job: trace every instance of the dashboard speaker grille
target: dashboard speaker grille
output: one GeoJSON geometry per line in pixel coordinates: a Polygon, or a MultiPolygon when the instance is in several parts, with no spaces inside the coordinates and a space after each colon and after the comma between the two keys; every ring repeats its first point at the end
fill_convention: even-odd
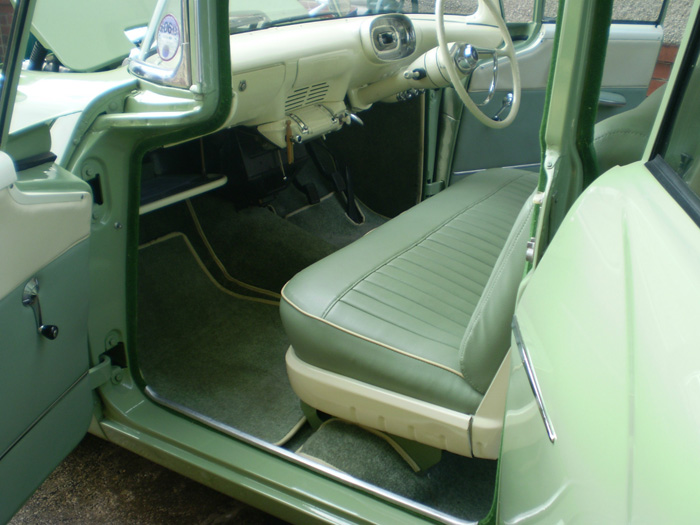
{"type": "Polygon", "coordinates": [[[320,83],[294,90],[293,93],[288,96],[285,103],[285,111],[287,112],[312,104],[323,102],[329,90],[329,85],[326,83],[320,83]]]}

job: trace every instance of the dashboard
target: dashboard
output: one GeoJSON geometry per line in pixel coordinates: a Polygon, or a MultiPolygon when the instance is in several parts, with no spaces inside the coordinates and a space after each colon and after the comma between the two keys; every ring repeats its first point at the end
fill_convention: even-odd
{"type": "MultiPolygon", "coordinates": [[[[226,127],[242,125],[255,127],[272,142],[283,148],[290,138],[297,142],[304,142],[338,129],[350,121],[350,114],[369,108],[374,102],[404,100],[420,89],[442,87],[449,84],[437,60],[437,41],[434,17],[430,15],[385,14],[369,17],[357,17],[316,21],[310,23],[282,26],[231,35],[230,40],[232,70],[233,104],[226,127]]],[[[479,48],[495,48],[502,40],[495,26],[482,23],[470,16],[445,16],[445,31],[449,41],[467,43],[479,48]]]]}

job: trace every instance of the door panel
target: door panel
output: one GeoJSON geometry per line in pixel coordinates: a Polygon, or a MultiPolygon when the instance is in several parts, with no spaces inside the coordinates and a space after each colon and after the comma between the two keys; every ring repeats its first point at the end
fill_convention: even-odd
{"type": "Polygon", "coordinates": [[[11,160],[4,152],[0,152],[0,180],[6,184],[0,191],[0,244],[3,248],[3,270],[0,274],[0,371],[0,433],[0,522],[8,520],[21,504],[76,444],[86,431],[92,414],[92,397],[87,379],[88,363],[87,332],[88,300],[88,263],[91,201],[88,185],[64,170],[48,164],[21,172],[16,182],[11,160]],[[58,326],[58,334],[54,340],[39,333],[40,317],[42,324],[58,326]],[[24,305],[29,296],[26,285],[35,279],[38,284],[34,305],[24,305]]]}
{"type": "MultiPolygon", "coordinates": [[[[510,166],[524,166],[538,164],[540,159],[539,133],[553,45],[555,25],[551,23],[544,23],[538,37],[517,53],[523,88],[520,112],[514,124],[504,130],[494,132],[481,124],[468,113],[464,112],[457,141],[453,166],[453,181],[476,170],[493,167],[510,166]]],[[[603,90],[623,96],[625,103],[621,106],[600,105],[598,109],[598,121],[636,106],[645,98],[663,38],[662,27],[649,24],[612,24],[610,33],[602,86],[603,90]]],[[[504,97],[510,88],[511,78],[508,61],[502,59],[499,63],[498,84],[499,90],[485,109],[487,114],[495,114],[501,106],[504,97]]],[[[489,61],[476,70],[469,85],[469,90],[476,100],[484,98],[492,78],[492,67],[489,61]]]]}
{"type": "Polygon", "coordinates": [[[60,399],[22,438],[19,442],[5,454],[0,462],[0,522],[7,522],[23,503],[39,486],[53,470],[73,449],[85,434],[89,423],[92,406],[91,390],[87,378],[83,378],[60,399]]]}

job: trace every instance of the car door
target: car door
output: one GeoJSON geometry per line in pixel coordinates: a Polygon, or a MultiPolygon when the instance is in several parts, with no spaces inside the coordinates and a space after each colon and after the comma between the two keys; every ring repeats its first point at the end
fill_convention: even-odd
{"type": "Polygon", "coordinates": [[[3,84],[0,96],[2,135],[0,146],[0,248],[2,265],[0,279],[0,522],[7,521],[50,472],[72,449],[84,435],[90,423],[93,402],[88,376],[87,320],[88,314],[88,250],[92,198],[87,184],[52,163],[49,124],[23,125],[20,119],[12,120],[12,110],[24,101],[22,96],[15,96],[20,67],[27,44],[32,2],[22,2],[17,6],[11,30],[3,24],[3,42],[10,41],[3,65],[3,84]]]}
{"type": "Polygon", "coordinates": [[[698,313],[700,242],[700,98],[700,40],[697,2],[691,15],[687,49],[667,88],[651,139],[641,161],[610,169],[591,185],[574,204],[531,277],[517,307],[513,328],[515,341],[500,463],[499,520],[521,523],[634,523],[691,523],[698,520],[696,488],[700,483],[700,455],[696,446],[700,437],[700,366],[698,313]]]}
{"type": "MultiPolygon", "coordinates": [[[[522,84],[522,100],[518,119],[506,130],[493,130],[481,124],[467,112],[463,113],[455,146],[452,175],[455,181],[473,172],[492,167],[511,166],[538,168],[540,160],[539,133],[553,46],[558,2],[547,0],[540,12],[537,7],[538,1],[528,10],[517,9],[521,2],[504,1],[506,16],[515,34],[515,44],[520,39],[525,41],[520,44],[517,54],[522,84]],[[528,33],[524,28],[540,26],[537,31],[528,33]],[[535,23],[538,15],[542,16],[540,25],[535,23]]],[[[614,4],[613,17],[614,22],[610,30],[603,81],[603,88],[598,109],[598,120],[635,107],[645,98],[664,37],[664,30],[661,24],[668,0],[652,0],[636,3],[617,0],[614,4]]],[[[485,107],[486,114],[497,114],[509,89],[510,75],[508,62],[500,59],[497,89],[492,101],[485,107]]],[[[469,90],[476,100],[483,100],[493,77],[492,64],[488,60],[475,71],[469,83],[469,90]]]]}

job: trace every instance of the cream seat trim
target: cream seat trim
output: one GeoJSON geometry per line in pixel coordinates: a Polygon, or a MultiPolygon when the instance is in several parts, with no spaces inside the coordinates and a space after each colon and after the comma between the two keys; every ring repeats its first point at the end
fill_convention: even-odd
{"type": "Polygon", "coordinates": [[[286,354],[287,371],[292,388],[302,401],[315,408],[351,422],[366,426],[464,456],[496,459],[499,453],[505,395],[510,367],[507,355],[475,416],[458,412],[355,380],[308,364],[298,358],[291,345],[286,354]],[[472,446],[472,435],[478,436],[476,447],[472,446]]]}

